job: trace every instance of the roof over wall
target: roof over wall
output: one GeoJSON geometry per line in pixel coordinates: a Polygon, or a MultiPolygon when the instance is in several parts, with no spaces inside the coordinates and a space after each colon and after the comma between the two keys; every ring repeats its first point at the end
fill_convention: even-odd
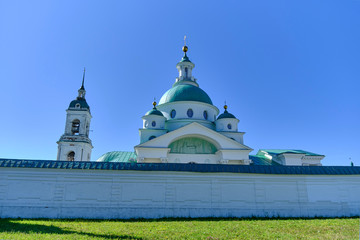
{"type": "Polygon", "coordinates": [[[128,162],[132,159],[136,159],[136,155],[134,152],[118,151],[114,151],[103,154],[98,160],[95,161],[100,162],[128,162]]]}
{"type": "Polygon", "coordinates": [[[282,165],[278,163],[274,161],[273,161],[266,157],[261,155],[249,155],[249,158],[253,161],[252,165],[262,165],[273,166],[277,166],[282,165]]]}
{"type": "Polygon", "coordinates": [[[260,149],[258,153],[258,154],[262,152],[260,151],[267,152],[269,154],[273,154],[275,155],[288,153],[293,154],[305,154],[307,156],[325,156],[323,155],[314,153],[302,150],[284,149],[260,149]]]}
{"type": "Polygon", "coordinates": [[[251,165],[232,165],[210,164],[188,164],[166,163],[141,163],[91,162],[78,162],[58,161],[36,160],[1,159],[0,160],[0,168],[26,168],[49,169],[62,169],[95,170],[121,170],[144,171],[164,171],[187,172],[216,173],[215,172],[262,174],[277,174],[310,175],[360,175],[360,167],[332,166],[273,166],[251,165]]]}

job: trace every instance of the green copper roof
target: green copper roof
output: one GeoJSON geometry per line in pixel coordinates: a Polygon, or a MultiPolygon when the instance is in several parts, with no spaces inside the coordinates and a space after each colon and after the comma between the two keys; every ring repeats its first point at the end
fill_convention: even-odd
{"type": "Polygon", "coordinates": [[[186,53],[185,53],[183,57],[180,62],[191,62],[188,57],[186,53]]]}
{"type": "Polygon", "coordinates": [[[195,172],[214,173],[218,172],[227,173],[232,173],[261,174],[267,174],[314,175],[360,175],[360,167],[334,166],[275,166],[253,165],[208,164],[193,164],[171,163],[136,163],[114,162],[79,162],[59,161],[37,160],[4,159],[3,159],[0,159],[0,168],[26,168],[49,169],[62,169],[101,170],[124,171],[128,170],[135,171],[155,171],[188,172],[195,172]]]}
{"type": "Polygon", "coordinates": [[[216,119],[231,118],[236,118],[233,114],[229,113],[226,109],[223,114],[222,112],[221,116],[220,114],[219,117],[216,119]]]}
{"type": "Polygon", "coordinates": [[[83,98],[77,98],[77,99],[72,101],[69,106],[69,108],[76,108],[76,104],[80,104],[80,106],[79,110],[90,109],[90,108],[85,99],[83,98]]]}
{"type": "Polygon", "coordinates": [[[212,106],[212,102],[210,98],[205,91],[204,92],[201,88],[188,84],[180,84],[173,87],[166,92],[161,98],[159,102],[159,105],[171,102],[182,101],[196,101],[211,104],[212,106]]]}
{"type": "Polygon", "coordinates": [[[252,165],[268,165],[275,166],[279,166],[282,165],[278,163],[269,159],[264,156],[254,155],[249,155],[249,158],[253,161],[252,165]]]}
{"type": "MultiPolygon", "coordinates": [[[[262,151],[267,152],[269,154],[273,154],[275,155],[287,153],[292,154],[304,154],[308,156],[325,156],[323,155],[314,153],[302,150],[284,149],[260,149],[259,152],[262,151]]],[[[259,153],[256,155],[262,155],[261,153],[259,154],[259,153]]]]}
{"type": "Polygon", "coordinates": [[[103,154],[97,161],[98,162],[129,162],[131,158],[132,159],[136,159],[136,155],[134,152],[118,151],[114,151],[103,154]]]}
{"type": "Polygon", "coordinates": [[[145,116],[150,115],[157,115],[162,116],[164,115],[160,112],[162,111],[157,110],[154,106],[154,108],[146,113],[145,116]]]}

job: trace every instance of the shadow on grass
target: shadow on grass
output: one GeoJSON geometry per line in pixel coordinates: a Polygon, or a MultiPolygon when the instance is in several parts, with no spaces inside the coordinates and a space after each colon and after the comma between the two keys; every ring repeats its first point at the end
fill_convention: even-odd
{"type": "Polygon", "coordinates": [[[59,227],[53,226],[47,226],[39,224],[32,224],[17,222],[13,222],[19,219],[0,219],[0,233],[5,232],[32,234],[36,233],[37,234],[59,234],[63,235],[70,234],[75,234],[82,235],[90,237],[96,237],[106,239],[135,239],[140,240],[144,238],[137,237],[129,235],[106,234],[99,234],[83,232],[77,231],[65,230],[59,227]]]}
{"type": "MultiPolygon", "coordinates": [[[[220,217],[215,217],[193,218],[187,218],[183,217],[179,218],[167,218],[147,219],[143,218],[121,219],[85,219],[81,218],[75,219],[47,219],[43,218],[25,219],[17,218],[19,219],[0,219],[0,224],[4,220],[10,221],[11,220],[39,220],[48,221],[71,222],[127,222],[176,222],[189,221],[187,222],[196,221],[267,221],[280,220],[278,221],[285,220],[283,221],[292,220],[316,220],[339,219],[360,219],[360,216],[355,216],[351,217],[314,217],[310,218],[300,217],[287,217],[289,218],[283,217],[246,217],[242,218],[230,217],[226,218],[220,217]]],[[[0,232],[1,230],[1,224],[0,226],[0,232]]]]}
{"type": "Polygon", "coordinates": [[[191,222],[192,221],[267,221],[280,220],[278,221],[285,220],[316,220],[339,219],[359,219],[360,217],[358,216],[354,216],[352,217],[314,217],[310,218],[298,217],[287,217],[289,218],[281,217],[246,217],[242,218],[230,217],[226,218],[220,217],[219,218],[215,217],[205,218],[207,217],[201,218],[169,218],[147,219],[142,218],[136,219],[95,219],[91,220],[87,219],[61,219],[61,221],[88,221],[99,222],[103,221],[120,222],[168,222],[187,221],[191,222]]]}

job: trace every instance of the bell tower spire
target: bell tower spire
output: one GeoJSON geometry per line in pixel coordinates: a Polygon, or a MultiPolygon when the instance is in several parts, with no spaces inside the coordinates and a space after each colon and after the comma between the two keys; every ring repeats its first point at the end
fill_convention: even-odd
{"type": "Polygon", "coordinates": [[[67,112],[65,128],[65,133],[62,135],[57,143],[58,145],[58,151],[57,160],[66,161],[90,161],[92,148],[93,148],[91,140],[89,137],[90,126],[90,122],[92,117],[90,112],[90,108],[85,98],[85,93],[86,93],[84,85],[85,75],[85,67],[84,69],[82,81],[82,85],[78,91],[78,97],[70,103],[69,108],[65,111],[67,112]]]}
{"type": "Polygon", "coordinates": [[[85,99],[85,97],[86,91],[84,87],[85,73],[85,66],[84,68],[82,82],[81,88],[78,90],[78,99],[85,99]]]}

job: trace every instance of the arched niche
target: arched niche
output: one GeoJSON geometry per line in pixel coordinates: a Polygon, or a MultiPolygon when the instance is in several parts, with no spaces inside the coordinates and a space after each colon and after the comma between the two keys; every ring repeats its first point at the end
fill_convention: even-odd
{"type": "Polygon", "coordinates": [[[212,143],[202,138],[196,137],[187,137],[176,140],[170,144],[169,144],[168,148],[170,148],[170,153],[179,154],[215,154],[217,150],[216,146],[212,143]]]}

